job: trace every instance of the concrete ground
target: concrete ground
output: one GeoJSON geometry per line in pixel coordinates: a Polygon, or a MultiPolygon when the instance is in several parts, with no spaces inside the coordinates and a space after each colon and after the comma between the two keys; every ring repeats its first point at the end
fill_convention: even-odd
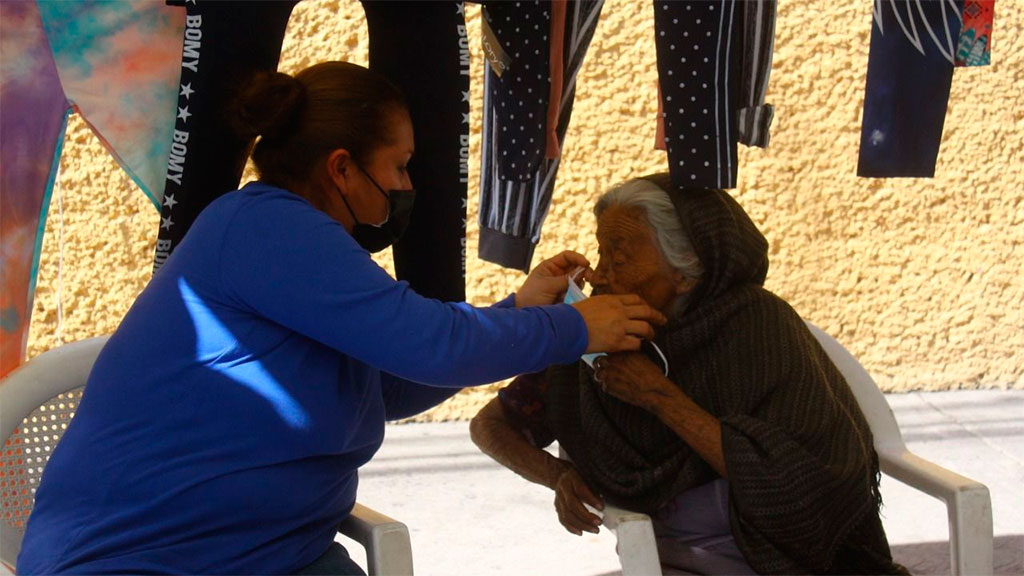
{"type": "MultiPolygon", "coordinates": [[[[605,575],[618,571],[614,536],[604,530],[598,535],[573,536],[558,525],[550,490],[527,482],[480,453],[468,438],[468,422],[390,425],[381,451],[361,472],[360,501],[409,525],[417,575],[605,575]]],[[[956,391],[887,395],[910,451],[988,486],[992,495],[996,574],[1024,574],[1024,391],[956,391]]],[[[949,556],[945,504],[883,476],[884,522],[894,556],[918,574],[949,574],[949,556]]],[[[365,556],[357,544],[344,542],[354,558],[365,566],[365,556]]]]}

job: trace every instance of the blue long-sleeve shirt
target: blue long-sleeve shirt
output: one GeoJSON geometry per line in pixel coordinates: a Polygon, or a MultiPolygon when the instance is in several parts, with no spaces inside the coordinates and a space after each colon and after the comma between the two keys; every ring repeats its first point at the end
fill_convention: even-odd
{"type": "Polygon", "coordinates": [[[369,460],[382,442],[385,419],[408,416],[435,405],[461,387],[493,381],[580,358],[587,344],[586,328],[579,314],[566,304],[517,310],[507,304],[482,309],[423,298],[385,273],[338,223],[296,195],[259,182],[219,198],[202,213],[181,245],[144,290],[97,359],[78,410],[44,472],[17,566],[20,573],[287,573],[308,564],[324,552],[355,502],[358,467],[369,460]]]}

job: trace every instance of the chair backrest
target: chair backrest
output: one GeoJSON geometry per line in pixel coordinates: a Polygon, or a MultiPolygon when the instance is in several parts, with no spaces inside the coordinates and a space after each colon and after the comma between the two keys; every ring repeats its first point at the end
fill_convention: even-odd
{"type": "Polygon", "coordinates": [[[13,568],[19,552],[27,520],[33,506],[36,487],[51,453],[66,429],[74,413],[93,365],[108,336],[104,336],[68,344],[41,354],[13,372],[0,382],[0,438],[4,439],[3,451],[0,455],[0,546],[0,560],[13,568]]]}
{"type": "Polygon", "coordinates": [[[876,450],[880,453],[902,453],[906,448],[899,428],[894,415],[884,396],[870,375],[853,355],[831,336],[807,321],[807,326],[832,361],[837,366],[849,385],[871,429],[876,450]]]}

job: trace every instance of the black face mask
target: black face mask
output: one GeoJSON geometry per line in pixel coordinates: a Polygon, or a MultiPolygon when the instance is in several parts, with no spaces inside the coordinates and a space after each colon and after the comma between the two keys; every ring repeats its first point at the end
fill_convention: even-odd
{"type": "Polygon", "coordinates": [[[376,225],[361,223],[351,208],[344,195],[340,195],[355,223],[351,233],[355,241],[365,249],[372,253],[376,253],[393,244],[403,235],[408,225],[415,199],[415,189],[386,191],[365,171],[360,168],[381,194],[387,198],[389,206],[388,217],[383,223],[376,225]]]}

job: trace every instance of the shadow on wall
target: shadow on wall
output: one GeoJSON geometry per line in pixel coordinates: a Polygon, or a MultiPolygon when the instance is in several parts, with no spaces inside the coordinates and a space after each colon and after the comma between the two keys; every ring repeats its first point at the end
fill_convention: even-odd
{"type": "MultiPolygon", "coordinates": [[[[944,541],[921,543],[896,545],[891,547],[894,560],[905,566],[913,575],[950,575],[949,543],[944,541]]],[[[1024,535],[1005,535],[994,538],[994,549],[993,566],[995,575],[1014,576],[1024,574],[1024,535]]]]}

